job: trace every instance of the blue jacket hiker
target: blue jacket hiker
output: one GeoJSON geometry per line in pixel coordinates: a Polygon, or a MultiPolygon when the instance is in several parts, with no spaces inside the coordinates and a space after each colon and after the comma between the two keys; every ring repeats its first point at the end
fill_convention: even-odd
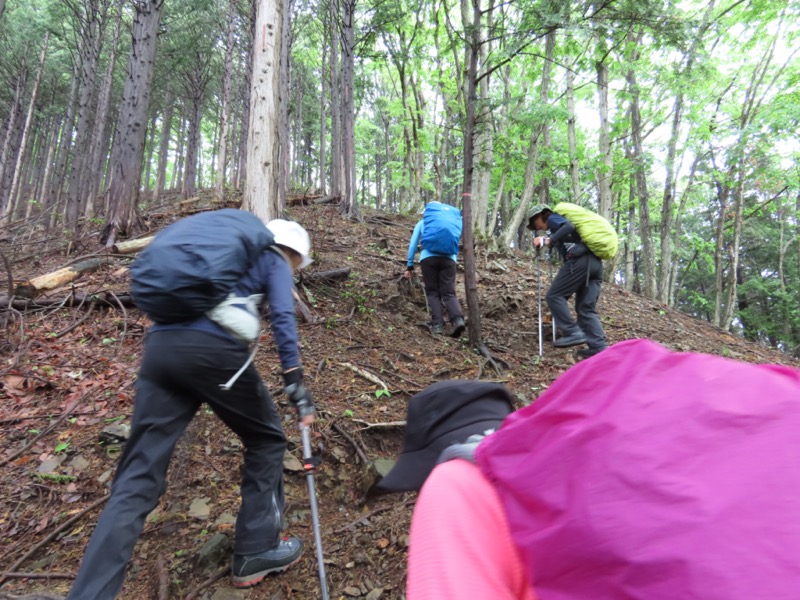
{"type": "Polygon", "coordinates": [[[435,334],[443,334],[444,326],[443,309],[446,309],[452,326],[451,337],[459,338],[465,330],[465,323],[455,290],[457,269],[458,245],[461,232],[461,212],[454,207],[436,202],[432,202],[427,205],[422,219],[415,226],[409,244],[406,270],[403,276],[411,280],[414,267],[414,259],[421,242],[420,264],[427,301],[431,315],[430,331],[435,334]]]}
{"type": "MultiPolygon", "coordinates": [[[[225,326],[226,320],[203,317],[183,323],[154,324],[147,333],[142,364],[137,377],[131,434],[120,459],[108,501],[95,528],[68,600],[111,600],[122,588],[126,567],[147,516],[155,507],[166,486],[166,472],[176,444],[195,414],[204,402],[241,439],[244,451],[241,485],[241,504],[236,521],[232,573],[234,587],[249,587],[261,581],[268,573],[283,571],[300,559],[304,546],[298,538],[280,535],[284,497],[282,465],[287,444],[280,417],[266,387],[253,364],[247,342],[225,326]]],[[[238,295],[264,300],[269,307],[269,320],[282,367],[286,395],[297,409],[299,421],[308,426],[314,419],[314,406],[303,380],[294,310],[292,270],[309,264],[310,242],[307,232],[297,223],[277,219],[266,225],[274,235],[275,245],[262,252],[233,291],[238,295]]],[[[227,321],[247,325],[248,312],[234,305],[230,311],[241,316],[227,321]]],[[[256,314],[255,331],[248,335],[257,343],[261,321],[256,314]]]]}
{"type": "Polygon", "coordinates": [[[608,344],[596,307],[599,298],[603,274],[602,261],[590,251],[581,238],[575,226],[562,215],[554,212],[546,205],[540,204],[533,208],[529,215],[527,229],[535,231],[550,231],[550,237],[543,236],[534,238],[534,247],[550,246],[557,249],[564,262],[546,294],[546,300],[554,321],[553,325],[562,333],[554,342],[555,347],[564,347],[587,344],[588,348],[578,350],[580,358],[587,358],[604,350],[608,344]],[[574,293],[577,321],[571,315],[567,301],[574,293]]]}

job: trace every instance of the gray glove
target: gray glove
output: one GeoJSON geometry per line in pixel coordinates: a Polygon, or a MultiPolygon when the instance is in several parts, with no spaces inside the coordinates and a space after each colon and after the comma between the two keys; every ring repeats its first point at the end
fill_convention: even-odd
{"type": "Polygon", "coordinates": [[[302,367],[282,374],[286,385],[284,392],[290,401],[296,407],[298,414],[298,419],[301,420],[307,416],[315,414],[315,409],[310,391],[303,385],[303,374],[302,367]]]}

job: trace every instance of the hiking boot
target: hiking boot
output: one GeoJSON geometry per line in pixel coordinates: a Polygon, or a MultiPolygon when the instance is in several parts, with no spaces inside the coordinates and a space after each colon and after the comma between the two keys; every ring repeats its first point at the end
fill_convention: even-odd
{"type": "Polygon", "coordinates": [[[463,333],[465,329],[465,322],[463,317],[457,317],[452,324],[452,331],[450,337],[458,339],[463,333]]]}
{"type": "Polygon", "coordinates": [[[589,358],[605,350],[605,348],[585,348],[577,351],[576,354],[580,359],[584,359],[589,358]]]}
{"type": "Polygon", "coordinates": [[[585,335],[581,331],[577,331],[579,332],[570,335],[564,336],[557,338],[554,342],[554,347],[566,347],[584,344],[587,342],[585,335]]]}
{"type": "Polygon", "coordinates": [[[270,573],[283,572],[298,561],[303,553],[303,544],[297,537],[287,536],[280,539],[277,546],[270,550],[252,555],[234,555],[232,569],[232,578],[233,586],[239,588],[245,588],[253,586],[260,582],[270,573]]]}
{"type": "Polygon", "coordinates": [[[430,326],[430,330],[433,335],[439,335],[443,334],[444,329],[443,324],[435,324],[437,325],[432,325],[430,326]]]}

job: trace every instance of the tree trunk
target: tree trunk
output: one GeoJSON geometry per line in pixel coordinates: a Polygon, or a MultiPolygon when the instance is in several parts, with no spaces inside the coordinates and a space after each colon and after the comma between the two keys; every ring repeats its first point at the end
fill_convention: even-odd
{"type": "Polygon", "coordinates": [[[574,93],[574,75],[573,68],[575,63],[566,67],[566,88],[567,110],[567,127],[570,177],[572,201],[581,205],[581,194],[580,171],[577,154],[575,102],[574,93]]]}
{"type": "Polygon", "coordinates": [[[108,147],[107,143],[111,95],[120,37],[122,21],[122,9],[123,3],[119,1],[116,12],[113,39],[106,69],[98,99],[90,152],[90,157],[87,167],[87,193],[82,202],[93,213],[94,204],[102,185],[104,170],[102,166],[105,162],[108,147]]]}
{"type": "Polygon", "coordinates": [[[360,219],[360,214],[358,200],[356,193],[355,142],[355,110],[354,97],[355,35],[354,28],[356,0],[344,0],[341,4],[344,10],[342,16],[342,74],[341,93],[342,97],[341,122],[341,132],[343,163],[342,168],[343,178],[342,213],[353,219],[360,219]]]}
{"type": "Polygon", "coordinates": [[[327,160],[326,153],[327,124],[326,107],[326,99],[328,96],[329,80],[325,75],[327,71],[327,56],[328,45],[323,42],[322,47],[322,53],[320,70],[322,74],[321,80],[320,109],[320,124],[318,178],[318,191],[322,196],[326,195],[326,184],[325,169],[327,160]]]}
{"type": "MultiPolygon", "coordinates": [[[[634,171],[634,175],[639,203],[639,227],[642,244],[642,262],[644,282],[643,291],[645,296],[652,299],[656,299],[656,276],[654,247],[649,205],[649,197],[642,131],[643,126],[641,118],[639,98],[640,92],[635,72],[632,66],[628,70],[626,76],[630,98],[630,111],[632,142],[632,155],[634,171]]],[[[641,34],[629,34],[629,41],[634,48],[641,43],[641,34]]],[[[638,51],[634,49],[630,58],[631,65],[635,64],[638,59],[638,51]]]]}
{"type": "Polygon", "coordinates": [[[20,177],[22,169],[22,162],[25,155],[25,150],[32,122],[40,84],[44,67],[49,40],[49,31],[47,31],[44,37],[37,74],[34,83],[25,122],[23,126],[21,139],[7,204],[6,205],[3,214],[2,222],[6,222],[13,215],[16,199],[17,189],[20,184],[20,177]]]}
{"type": "Polygon", "coordinates": [[[280,48],[279,97],[278,130],[279,157],[278,184],[278,206],[281,212],[285,207],[289,188],[290,176],[290,151],[289,114],[291,75],[291,46],[292,42],[290,17],[291,13],[290,4],[286,3],[282,12],[282,24],[280,48]]]}
{"type": "Polygon", "coordinates": [[[85,176],[90,166],[93,123],[97,116],[95,102],[98,66],[103,43],[107,3],[103,2],[102,7],[97,0],[86,0],[83,4],[83,13],[74,15],[74,20],[80,24],[80,33],[78,55],[80,79],[79,84],[76,130],[72,144],[73,156],[67,190],[65,214],[65,223],[68,227],[77,228],[79,218],[85,208],[84,203],[88,193],[90,180],[85,176]]]}
{"type": "Polygon", "coordinates": [[[341,44],[339,32],[340,25],[339,2],[330,2],[331,25],[330,36],[331,34],[330,75],[331,84],[330,93],[331,119],[331,145],[330,149],[331,159],[330,182],[330,194],[341,197],[342,191],[342,146],[341,113],[340,95],[341,85],[339,51],[341,44]]]}
{"type": "Polygon", "coordinates": [[[257,9],[255,35],[253,43],[253,56],[251,98],[247,148],[247,176],[243,193],[243,208],[252,212],[266,222],[279,214],[280,204],[279,172],[281,168],[279,130],[280,92],[280,62],[284,4],[282,0],[273,1],[259,0],[257,9]]]}
{"type": "Polygon", "coordinates": [[[111,155],[109,187],[107,191],[110,205],[110,215],[102,236],[103,242],[109,247],[113,245],[117,232],[128,233],[134,214],[139,188],[151,86],[157,43],[157,38],[164,0],[140,0],[135,6],[132,36],[132,47],[124,86],[122,104],[111,155]]]}
{"type": "Polygon", "coordinates": [[[481,42],[480,37],[480,0],[472,0],[472,27],[467,29],[471,34],[468,38],[468,65],[465,98],[466,119],[464,133],[464,158],[462,197],[463,219],[464,270],[465,292],[468,309],[468,323],[469,342],[474,347],[482,346],[481,318],[477,284],[473,233],[471,225],[472,221],[472,203],[471,198],[473,171],[473,159],[477,95],[477,68],[481,42]]]}
{"type": "Polygon", "coordinates": [[[20,152],[19,143],[23,131],[22,118],[22,104],[29,73],[26,65],[22,65],[19,72],[13,101],[10,108],[7,126],[0,163],[0,222],[8,208],[7,204],[10,200],[10,192],[14,175],[14,171],[10,169],[11,165],[16,165],[18,152],[20,152]]]}
{"type": "MultiPolygon", "coordinates": [[[[515,240],[517,232],[525,217],[535,193],[539,193],[539,184],[536,180],[539,168],[539,153],[540,145],[543,141],[545,129],[548,121],[544,120],[539,126],[533,128],[530,137],[522,197],[519,204],[505,230],[502,239],[503,246],[511,247],[515,240]]],[[[539,98],[542,107],[548,103],[550,79],[552,68],[552,64],[550,60],[544,60],[539,98]]],[[[550,36],[554,34],[550,32],[545,46],[550,47],[550,36]]],[[[549,117],[541,117],[545,120],[549,117]]]]}
{"type": "Polygon", "coordinates": [[[191,106],[192,110],[190,115],[188,139],[185,163],[185,172],[182,190],[182,197],[185,199],[193,197],[196,193],[197,185],[197,175],[198,151],[200,140],[200,124],[202,116],[202,90],[191,98],[191,106]]]}
{"type": "Polygon", "coordinates": [[[172,92],[168,90],[162,121],[162,127],[160,136],[158,166],[157,167],[157,179],[153,194],[152,202],[155,206],[164,190],[166,178],[166,169],[170,143],[174,104],[174,98],[172,92]]]}
{"type": "Polygon", "coordinates": [[[217,158],[217,177],[215,195],[217,202],[223,202],[226,179],[226,170],[228,159],[229,130],[230,112],[231,82],[233,67],[233,53],[235,41],[235,34],[236,0],[230,0],[229,5],[223,81],[220,130],[219,151],[217,158]]]}
{"type": "Polygon", "coordinates": [[[609,111],[609,74],[608,67],[605,62],[606,54],[604,33],[602,29],[599,34],[598,53],[600,58],[596,63],[598,98],[598,108],[600,124],[599,139],[599,151],[602,163],[602,167],[597,177],[598,181],[598,213],[610,221],[612,202],[611,183],[613,175],[613,157],[611,151],[609,111]]]}

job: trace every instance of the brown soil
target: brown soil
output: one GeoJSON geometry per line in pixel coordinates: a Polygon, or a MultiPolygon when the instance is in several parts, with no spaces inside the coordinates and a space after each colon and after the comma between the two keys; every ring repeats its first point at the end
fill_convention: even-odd
{"type": "MultiPolygon", "coordinates": [[[[320,411],[312,442],[323,461],[315,476],[321,515],[323,545],[331,598],[403,599],[409,522],[415,494],[366,497],[375,474],[364,462],[395,457],[401,445],[407,398],[437,380],[485,378],[504,382],[523,405],[534,400],[552,381],[576,361],[572,350],[553,349],[547,321],[544,328],[544,356],[538,356],[536,271],[529,255],[477,252],[484,342],[511,367],[500,375],[469,346],[466,335],[460,340],[431,336],[422,325],[428,320],[421,288],[400,282],[413,219],[367,211],[364,223],[344,221],[333,206],[294,207],[290,214],[311,232],[316,260],[308,274],[350,266],[348,280],[321,284],[302,278],[298,290],[316,320],[299,324],[307,379],[320,411]]],[[[147,320],[135,309],[98,309],[50,308],[0,314],[7,323],[2,348],[0,421],[4,430],[0,445],[0,573],[6,573],[1,595],[43,591],[66,594],[96,519],[101,505],[118,455],[118,446],[99,446],[98,435],[110,422],[127,423],[132,409],[132,388],[147,320]]],[[[218,564],[205,565],[197,553],[215,533],[231,534],[230,517],[237,513],[239,442],[214,416],[201,410],[180,443],[172,462],[167,492],[149,520],[135,550],[121,598],[213,598],[278,599],[320,597],[305,476],[287,460],[287,531],[307,541],[307,551],[300,565],[247,591],[234,590],[218,564]]],[[[599,309],[610,342],[647,336],[675,350],[714,353],[747,361],[795,364],[784,354],[748,342],[613,285],[605,285],[599,309]]],[[[300,437],[280,390],[279,365],[270,340],[263,343],[256,362],[283,412],[292,456],[301,459],[300,437]]],[[[127,292],[127,271],[116,267],[95,272],[75,283],[78,293],[127,292]]],[[[39,275],[64,263],[63,256],[50,255],[35,265],[26,257],[14,264],[17,278],[39,275]]],[[[542,286],[549,284],[550,268],[543,263],[542,286]]],[[[60,299],[70,292],[62,289],[47,296],[60,299]]],[[[462,280],[458,292],[465,304],[462,280]]]]}

